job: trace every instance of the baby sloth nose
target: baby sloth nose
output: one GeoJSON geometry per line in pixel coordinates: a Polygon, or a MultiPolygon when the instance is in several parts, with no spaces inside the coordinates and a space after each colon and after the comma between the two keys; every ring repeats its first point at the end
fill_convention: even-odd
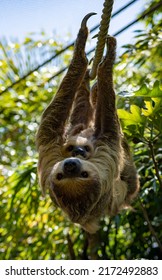
{"type": "Polygon", "coordinates": [[[75,147],[73,151],[72,156],[75,156],[73,157],[80,155],[83,157],[87,156],[86,155],[86,153],[84,149],[80,147],[75,147]]]}
{"type": "Polygon", "coordinates": [[[79,160],[77,159],[66,159],[63,165],[63,170],[65,175],[70,176],[74,176],[79,175],[79,174],[81,170],[81,164],[79,160]]]}

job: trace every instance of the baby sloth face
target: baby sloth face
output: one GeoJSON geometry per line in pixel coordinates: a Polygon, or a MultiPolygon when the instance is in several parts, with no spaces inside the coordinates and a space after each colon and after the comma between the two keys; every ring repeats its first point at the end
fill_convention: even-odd
{"type": "Polygon", "coordinates": [[[65,158],[74,157],[78,157],[84,159],[88,159],[92,156],[93,152],[93,146],[91,142],[91,141],[84,137],[80,136],[74,136],[70,138],[70,140],[65,143],[62,150],[63,155],[65,158]]]}
{"type": "Polygon", "coordinates": [[[86,215],[91,211],[94,206],[98,201],[100,197],[101,188],[100,184],[99,175],[97,170],[93,164],[86,160],[83,160],[79,158],[74,157],[70,157],[56,164],[52,170],[50,182],[51,182],[51,188],[50,195],[55,199],[57,203],[68,215],[73,222],[80,222],[84,217],[86,215]]]}

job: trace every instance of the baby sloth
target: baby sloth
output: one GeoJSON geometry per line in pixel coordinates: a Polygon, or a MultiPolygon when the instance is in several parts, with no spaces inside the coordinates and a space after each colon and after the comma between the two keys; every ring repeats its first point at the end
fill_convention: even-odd
{"type": "Polygon", "coordinates": [[[107,52],[105,57],[98,67],[97,80],[90,91],[89,80],[89,73],[87,69],[88,63],[85,53],[85,46],[88,33],[86,25],[88,18],[94,14],[90,12],[83,20],[76,41],[73,57],[68,70],[55,96],[43,114],[37,135],[37,145],[39,153],[38,171],[40,183],[43,193],[48,189],[52,200],[68,215],[72,222],[80,224],[84,229],[90,233],[95,233],[98,229],[98,223],[100,218],[107,214],[110,216],[117,214],[122,208],[128,206],[137,193],[139,188],[139,183],[137,173],[127,144],[123,136],[117,114],[115,103],[115,95],[113,87],[113,78],[112,74],[115,57],[116,41],[114,37],[108,37],[107,42],[107,52]]]}

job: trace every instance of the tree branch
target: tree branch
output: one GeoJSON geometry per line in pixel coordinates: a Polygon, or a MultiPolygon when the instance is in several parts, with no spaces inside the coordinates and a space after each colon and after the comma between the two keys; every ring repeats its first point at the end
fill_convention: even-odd
{"type": "Polygon", "coordinates": [[[157,162],[155,158],[155,155],[153,146],[152,142],[149,142],[148,144],[150,149],[151,155],[154,165],[156,175],[159,182],[160,187],[162,188],[162,182],[159,171],[157,162]]]}
{"type": "Polygon", "coordinates": [[[76,259],[75,254],[73,247],[73,245],[70,235],[68,234],[67,236],[68,246],[70,257],[71,260],[75,260],[76,259]]]}
{"type": "Polygon", "coordinates": [[[159,246],[161,253],[162,251],[162,245],[152,225],[150,220],[149,219],[147,212],[142,202],[141,201],[140,197],[138,197],[139,202],[143,213],[144,217],[148,224],[149,229],[152,235],[152,237],[153,235],[155,239],[159,246]]]}

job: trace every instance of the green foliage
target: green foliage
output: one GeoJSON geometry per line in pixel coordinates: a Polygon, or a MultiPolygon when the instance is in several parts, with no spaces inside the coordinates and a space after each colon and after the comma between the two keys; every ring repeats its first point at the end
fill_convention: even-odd
{"type": "MultiPolygon", "coordinates": [[[[162,216],[161,211],[162,197],[162,94],[160,82],[161,68],[160,60],[162,55],[160,37],[160,24],[155,15],[146,18],[147,30],[137,31],[134,44],[125,46],[125,51],[120,57],[115,69],[115,83],[118,95],[117,100],[118,112],[124,132],[131,146],[134,156],[134,160],[140,176],[141,188],[139,196],[135,201],[133,205],[134,210],[124,211],[112,219],[107,217],[101,220],[101,226],[92,248],[88,243],[89,238],[78,226],[74,226],[50,200],[48,194],[44,199],[40,192],[37,177],[37,153],[35,147],[35,135],[42,111],[50,101],[58,86],[61,77],[56,77],[55,80],[50,79],[63,65],[68,65],[72,50],[30,75],[30,76],[0,95],[0,114],[1,120],[0,133],[1,147],[0,182],[1,186],[0,193],[0,259],[68,259],[72,258],[81,259],[86,259],[94,256],[100,259],[162,259],[162,246],[160,242],[162,238],[162,216]]],[[[62,48],[62,44],[49,38],[44,34],[31,34],[21,43],[2,40],[0,44],[0,90],[2,91],[12,83],[62,48]]],[[[159,1],[151,1],[150,5],[154,3],[159,1]]]]}

